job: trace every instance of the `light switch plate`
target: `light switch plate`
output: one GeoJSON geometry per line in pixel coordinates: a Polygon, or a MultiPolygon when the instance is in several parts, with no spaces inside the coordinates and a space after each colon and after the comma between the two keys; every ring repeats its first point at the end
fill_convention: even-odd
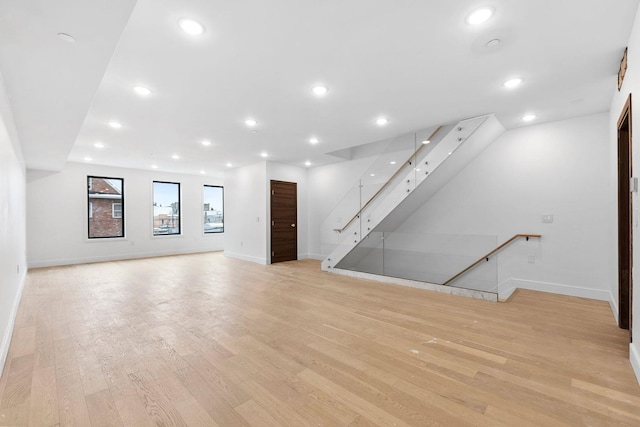
{"type": "Polygon", "coordinates": [[[545,223],[553,223],[553,214],[543,214],[542,217],[542,222],[545,223]]]}

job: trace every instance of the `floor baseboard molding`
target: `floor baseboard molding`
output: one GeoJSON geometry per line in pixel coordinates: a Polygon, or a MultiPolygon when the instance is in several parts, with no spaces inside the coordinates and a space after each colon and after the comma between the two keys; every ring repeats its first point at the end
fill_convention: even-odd
{"type": "Polygon", "coordinates": [[[640,384],[640,352],[639,345],[637,344],[630,343],[630,351],[629,358],[638,383],[640,384]]]}
{"type": "Polygon", "coordinates": [[[561,284],[528,280],[523,279],[511,278],[501,284],[499,288],[500,298],[502,301],[503,295],[509,295],[503,298],[506,299],[517,289],[523,289],[546,292],[570,296],[606,301],[610,302],[610,294],[608,291],[561,284]]]}
{"type": "Polygon", "coordinates": [[[224,251],[224,256],[230,258],[242,260],[251,262],[264,265],[267,265],[267,261],[266,258],[263,258],[240,254],[227,251],[224,251]]]}
{"type": "Polygon", "coordinates": [[[0,345],[0,377],[2,375],[8,355],[9,349],[11,342],[17,314],[23,291],[26,281],[26,271],[22,275],[21,279],[11,311],[8,325],[5,330],[0,345]]]}
{"type": "Polygon", "coordinates": [[[611,308],[612,312],[617,325],[618,324],[619,326],[619,309],[616,301],[614,297],[613,293],[609,292],[609,304],[611,308]]]}

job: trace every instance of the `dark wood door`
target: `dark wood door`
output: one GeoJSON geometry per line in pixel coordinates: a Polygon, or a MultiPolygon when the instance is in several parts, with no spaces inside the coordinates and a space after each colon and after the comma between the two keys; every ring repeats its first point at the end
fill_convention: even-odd
{"type": "Polygon", "coordinates": [[[297,184],[295,183],[271,180],[271,262],[273,263],[293,260],[297,260],[297,184]]]}
{"type": "Polygon", "coordinates": [[[630,329],[630,339],[632,339],[631,331],[632,319],[632,288],[633,284],[632,275],[632,202],[630,182],[632,176],[631,149],[631,94],[627,101],[618,122],[618,244],[618,262],[619,284],[618,300],[619,312],[619,328],[630,329]]]}

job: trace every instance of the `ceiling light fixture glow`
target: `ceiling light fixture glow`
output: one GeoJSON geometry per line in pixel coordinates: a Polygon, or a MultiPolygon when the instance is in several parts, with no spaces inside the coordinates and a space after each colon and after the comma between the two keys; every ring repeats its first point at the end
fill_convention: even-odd
{"type": "Polygon", "coordinates": [[[536,117],[536,115],[532,114],[527,114],[522,117],[522,119],[523,121],[528,122],[533,121],[536,117]]]}
{"type": "Polygon", "coordinates": [[[422,143],[423,144],[425,145],[430,143],[432,141],[428,140],[423,140],[422,143]]]}
{"type": "Polygon", "coordinates": [[[94,144],[94,148],[95,147],[99,149],[101,149],[105,147],[103,143],[99,142],[97,142],[94,144]]]}
{"type": "Polygon", "coordinates": [[[268,157],[268,153],[264,152],[263,151],[260,155],[261,157],[266,158],[268,157]]]}
{"type": "Polygon", "coordinates": [[[203,146],[210,146],[211,144],[211,142],[207,140],[202,140],[201,143],[203,146]]]}
{"type": "Polygon", "coordinates": [[[257,123],[254,119],[249,119],[245,120],[245,125],[249,127],[254,127],[258,124],[257,123]]]}
{"type": "Polygon", "coordinates": [[[504,82],[503,85],[504,87],[509,89],[514,88],[520,85],[523,81],[523,79],[521,78],[513,78],[504,82]]]}
{"type": "Polygon", "coordinates": [[[116,121],[112,121],[114,120],[108,122],[108,126],[114,129],[118,129],[122,128],[122,124],[116,121]]]}
{"type": "Polygon", "coordinates": [[[200,174],[204,174],[202,175],[206,174],[206,171],[202,170],[201,169],[200,174]]]}
{"type": "Polygon", "coordinates": [[[379,126],[385,126],[387,125],[389,121],[388,119],[384,117],[381,117],[376,120],[376,124],[379,126]]]}
{"type": "Polygon", "coordinates": [[[150,166],[152,167],[150,168],[157,169],[158,167],[158,166],[154,164],[150,166]]]}
{"type": "Polygon", "coordinates": [[[227,167],[231,167],[234,165],[231,163],[227,163],[226,165],[227,167]]]}
{"type": "Polygon", "coordinates": [[[91,162],[93,159],[92,158],[87,156],[88,157],[84,157],[84,160],[87,162],[91,162]]]}
{"type": "Polygon", "coordinates": [[[135,86],[133,89],[138,95],[143,96],[148,96],[151,94],[151,90],[145,87],[141,86],[135,86]]]}
{"type": "Polygon", "coordinates": [[[319,143],[319,139],[316,137],[312,137],[309,139],[309,143],[314,144],[314,145],[319,143]]]}
{"type": "Polygon", "coordinates": [[[375,176],[375,173],[371,173],[370,176],[373,177],[375,176]]]}
{"type": "Polygon", "coordinates": [[[176,154],[173,154],[172,157],[172,159],[176,160],[180,159],[180,156],[176,154]]]}
{"type": "Polygon", "coordinates": [[[304,165],[308,167],[311,166],[311,162],[309,161],[307,161],[303,164],[306,164],[304,165]]]}
{"type": "Polygon", "coordinates": [[[493,16],[494,12],[493,8],[489,7],[484,7],[477,9],[472,12],[468,15],[467,14],[466,22],[471,25],[478,25],[482,24],[486,22],[493,16]]]}
{"type": "Polygon", "coordinates": [[[394,161],[391,161],[390,164],[392,165],[394,165],[398,162],[394,161]]]}
{"type": "Polygon", "coordinates": [[[178,21],[178,23],[181,29],[187,34],[195,36],[200,35],[204,33],[204,26],[198,22],[192,19],[188,18],[183,18],[178,21]]]}
{"type": "Polygon", "coordinates": [[[328,88],[326,86],[322,85],[316,85],[312,87],[312,91],[316,96],[321,97],[325,96],[328,92],[328,88]]]}

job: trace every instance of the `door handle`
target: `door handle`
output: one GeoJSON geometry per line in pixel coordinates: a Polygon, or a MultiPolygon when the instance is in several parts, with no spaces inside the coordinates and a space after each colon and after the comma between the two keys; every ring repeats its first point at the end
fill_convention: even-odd
{"type": "Polygon", "coordinates": [[[297,226],[295,224],[291,224],[291,227],[295,228],[297,226]]]}

